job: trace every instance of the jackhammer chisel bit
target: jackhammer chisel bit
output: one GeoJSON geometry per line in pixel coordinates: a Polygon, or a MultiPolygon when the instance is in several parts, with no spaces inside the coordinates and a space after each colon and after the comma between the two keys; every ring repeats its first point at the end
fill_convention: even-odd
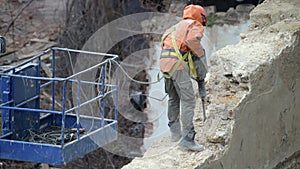
{"type": "Polygon", "coordinates": [[[203,98],[201,98],[203,111],[203,122],[205,122],[206,118],[205,104],[205,99],[203,98]]]}
{"type": "Polygon", "coordinates": [[[203,121],[207,120],[206,119],[205,103],[206,91],[205,84],[204,80],[197,80],[198,85],[199,95],[201,98],[202,103],[203,115],[203,121]]]}

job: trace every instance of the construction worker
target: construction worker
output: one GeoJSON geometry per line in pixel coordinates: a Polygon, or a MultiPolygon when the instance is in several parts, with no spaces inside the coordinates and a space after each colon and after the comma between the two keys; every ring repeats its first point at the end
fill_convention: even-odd
{"type": "Polygon", "coordinates": [[[168,125],[171,132],[171,140],[175,142],[180,140],[179,146],[185,149],[196,151],[201,151],[204,149],[202,145],[198,144],[194,140],[196,132],[195,133],[193,121],[195,104],[196,102],[192,84],[191,77],[197,80],[199,85],[199,93],[202,98],[206,96],[206,91],[204,83],[204,79],[207,72],[205,65],[202,61],[205,57],[205,52],[200,43],[204,31],[204,27],[207,23],[205,10],[200,5],[189,5],[184,8],[183,15],[183,20],[178,23],[167,30],[162,37],[162,49],[160,61],[160,68],[165,77],[165,89],[169,96],[168,107],[168,117],[169,121],[168,125]],[[181,113],[179,112],[181,107],[181,113]]]}

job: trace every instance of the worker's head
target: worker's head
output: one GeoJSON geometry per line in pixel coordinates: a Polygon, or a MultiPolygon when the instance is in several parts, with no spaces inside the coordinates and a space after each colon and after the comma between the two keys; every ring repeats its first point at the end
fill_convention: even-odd
{"type": "Polygon", "coordinates": [[[183,19],[190,19],[199,21],[203,26],[206,26],[207,22],[206,16],[206,12],[205,12],[204,8],[199,5],[189,5],[185,7],[183,13],[183,19]]]}

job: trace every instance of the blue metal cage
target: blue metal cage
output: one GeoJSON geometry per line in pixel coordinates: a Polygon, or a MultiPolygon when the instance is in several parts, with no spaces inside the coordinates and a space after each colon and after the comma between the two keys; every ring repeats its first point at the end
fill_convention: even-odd
{"type": "Polygon", "coordinates": [[[86,51],[61,48],[53,48],[43,51],[38,55],[16,66],[6,68],[0,73],[1,77],[1,86],[2,102],[0,106],[2,114],[2,134],[0,137],[0,158],[5,159],[55,164],[65,164],[98,148],[117,139],[117,123],[118,101],[118,86],[106,82],[106,72],[108,63],[113,60],[116,60],[118,56],[109,54],[86,51]],[[66,56],[77,55],[89,55],[101,57],[101,61],[97,62],[92,66],[79,71],[67,77],[56,77],[56,68],[57,52],[64,52],[66,56]],[[114,107],[112,119],[107,119],[104,112],[105,100],[108,96],[113,99],[114,107]],[[98,81],[90,81],[82,80],[82,77],[87,73],[98,70],[101,68],[98,81]],[[97,104],[99,113],[92,115],[82,115],[83,108],[92,104],[97,104]],[[50,98],[51,102],[48,109],[42,107],[44,101],[41,96],[41,91],[47,89],[51,94],[50,98]],[[50,72],[50,76],[44,76],[42,66],[45,66],[41,59],[47,55],[51,55],[51,64],[47,65],[50,72]],[[91,97],[83,99],[82,86],[87,86],[93,89],[98,88],[99,90],[91,97]],[[73,106],[66,106],[68,86],[72,86],[73,98],[73,106]],[[55,95],[60,92],[60,99],[55,95]],[[47,133],[53,138],[46,138],[47,133]],[[45,142],[43,139],[51,140],[51,142],[45,142]]]}

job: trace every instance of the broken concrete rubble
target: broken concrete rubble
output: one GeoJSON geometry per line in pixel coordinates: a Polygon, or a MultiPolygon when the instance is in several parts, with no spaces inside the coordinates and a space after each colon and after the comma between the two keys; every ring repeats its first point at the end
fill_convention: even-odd
{"type": "Polygon", "coordinates": [[[292,168],[299,168],[300,150],[300,102],[299,98],[300,94],[300,11],[300,2],[289,0],[267,0],[252,11],[251,16],[252,21],[248,32],[244,33],[239,44],[225,47],[214,54],[211,63],[211,75],[208,81],[209,91],[209,104],[207,108],[208,120],[204,123],[198,120],[201,115],[199,107],[201,103],[199,98],[195,122],[197,134],[195,139],[206,147],[205,151],[197,153],[179,150],[175,143],[170,143],[169,137],[164,138],[152,146],[145,154],[143,158],[137,158],[123,168],[127,169],[144,168],[209,168],[213,169],[268,168],[284,168],[284,166],[292,168]],[[224,112],[229,114],[233,113],[232,120],[223,120],[224,112]],[[224,143],[226,144],[216,144],[211,142],[224,143]]]}

